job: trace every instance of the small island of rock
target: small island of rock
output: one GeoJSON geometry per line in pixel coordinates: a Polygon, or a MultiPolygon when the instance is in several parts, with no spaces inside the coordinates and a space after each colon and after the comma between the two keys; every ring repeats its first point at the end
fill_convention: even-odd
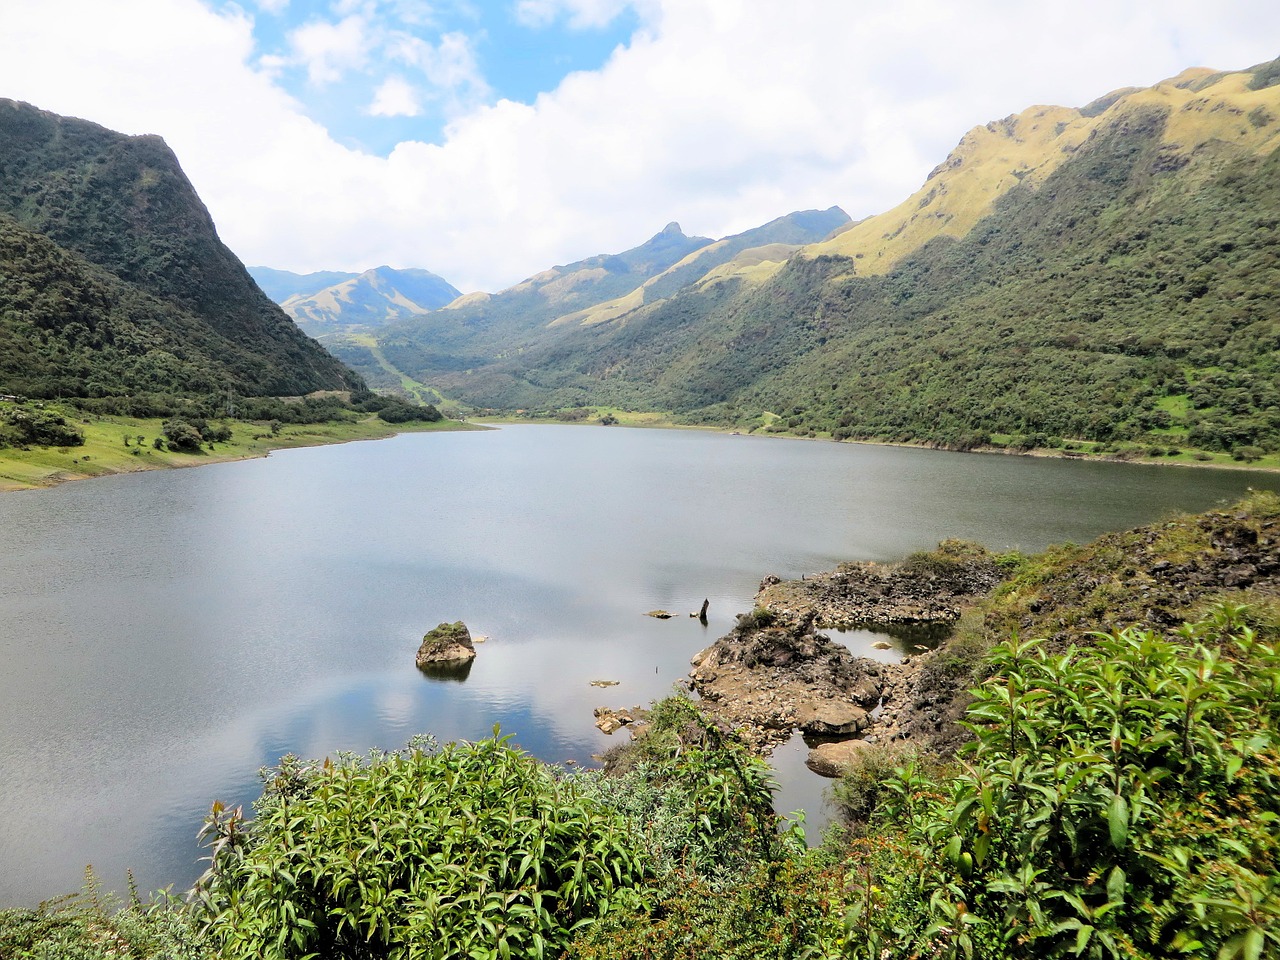
{"type": "Polygon", "coordinates": [[[425,635],[416,656],[416,663],[419,668],[468,662],[475,658],[476,652],[469,630],[462,621],[451,623],[442,623],[425,635]]]}

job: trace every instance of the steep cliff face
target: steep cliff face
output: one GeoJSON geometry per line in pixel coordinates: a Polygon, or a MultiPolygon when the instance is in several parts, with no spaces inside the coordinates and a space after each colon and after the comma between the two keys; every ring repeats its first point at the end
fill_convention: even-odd
{"type": "MultiPolygon", "coordinates": [[[[0,213],[8,216],[16,227],[42,237],[72,256],[105,272],[118,283],[183,315],[184,321],[167,332],[194,324],[205,329],[205,339],[224,340],[235,348],[229,356],[204,356],[237,391],[261,394],[297,394],[323,389],[345,389],[359,380],[308,337],[258,289],[239,260],[219,239],[213,221],[168,146],[156,136],[129,137],[82,120],[61,117],[12,100],[0,100],[0,213]]],[[[56,341],[61,329],[55,318],[46,333],[56,341]]],[[[22,320],[11,303],[9,322],[22,320]]],[[[106,313],[93,319],[108,322],[106,313]]],[[[115,326],[128,320],[116,317],[115,326]]]]}

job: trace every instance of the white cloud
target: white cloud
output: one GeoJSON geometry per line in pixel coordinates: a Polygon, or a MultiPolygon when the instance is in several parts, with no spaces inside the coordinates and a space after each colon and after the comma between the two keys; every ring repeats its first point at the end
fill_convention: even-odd
{"type": "Polygon", "coordinates": [[[384,81],[377,90],[373,101],[369,108],[369,113],[375,116],[392,117],[398,116],[409,117],[417,116],[421,111],[417,94],[413,87],[402,78],[393,76],[384,81]]]}
{"type": "MultiPolygon", "coordinates": [[[[549,265],[633,246],[676,218],[688,232],[721,237],[792,210],[838,203],[856,218],[886,209],[912,192],[968,128],[1037,103],[1080,105],[1118,86],[1153,83],[1195,64],[1234,69],[1274,57],[1280,7],[1269,0],[1223,0],[1209,11],[1200,0],[1080,0],[1070,8],[995,0],[908,0],[876,7],[836,0],[747,5],[737,0],[646,0],[640,32],[599,71],[575,73],[531,104],[475,103],[480,74],[464,40],[405,47],[402,74],[461,91],[443,144],[405,142],[384,158],[349,149],[307,117],[275,80],[276,65],[254,48],[249,20],[233,7],[212,8],[194,0],[5,0],[0,46],[0,93],[131,133],[160,132],[174,148],[232,248],[246,261],[293,269],[359,269],[381,263],[429,268],[465,289],[498,289],[549,265]]],[[[366,18],[339,31],[304,35],[319,80],[354,69],[377,25],[366,18]]],[[[556,17],[599,8],[586,1],[553,0],[556,17]]],[[[384,107],[407,106],[404,88],[385,87],[384,107]]]]}
{"type": "Polygon", "coordinates": [[[362,68],[368,61],[373,48],[364,17],[353,13],[337,22],[313,21],[290,32],[289,41],[294,61],[305,65],[311,83],[322,86],[337,82],[349,71],[362,68]]]}
{"type": "Polygon", "coordinates": [[[416,36],[400,33],[386,46],[389,57],[419,70],[430,84],[436,98],[449,100],[456,109],[469,108],[489,98],[491,91],[478,65],[472,39],[461,32],[452,31],[442,35],[435,44],[416,36]]]}
{"type": "Polygon", "coordinates": [[[528,26],[540,27],[549,25],[562,17],[575,29],[597,28],[607,26],[629,6],[633,5],[631,0],[518,0],[515,7],[516,18],[528,26]]]}

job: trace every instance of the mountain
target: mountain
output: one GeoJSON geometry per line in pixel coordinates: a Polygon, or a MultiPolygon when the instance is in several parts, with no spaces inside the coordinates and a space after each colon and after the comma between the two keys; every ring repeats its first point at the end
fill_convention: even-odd
{"type": "Polygon", "coordinates": [[[390,327],[378,333],[381,363],[366,344],[331,342],[331,349],[364,375],[377,379],[386,360],[420,380],[486,365],[499,358],[560,341],[576,327],[603,322],[697,281],[736,255],[787,257],[801,245],[823,239],[850,220],[841,209],[834,207],[824,211],[803,211],[780,217],[765,225],[722,240],[685,236],[678,223],[672,223],[641,245],[619,254],[601,255],[546,270],[498,294],[470,294],[440,310],[390,327]]]}
{"type": "Polygon", "coordinates": [[[776,219],[762,226],[701,246],[662,272],[650,278],[626,296],[594,305],[556,319],[555,324],[596,323],[616,318],[642,304],[668,298],[681,290],[710,276],[721,266],[736,261],[739,265],[782,262],[803,246],[825,238],[851,223],[848,215],[836,205],[826,210],[799,211],[776,219]]]}
{"type": "Polygon", "coordinates": [[[282,308],[309,334],[316,335],[356,327],[376,328],[393,321],[415,316],[445,306],[461,296],[460,291],[434,273],[420,269],[395,269],[383,265],[310,293],[298,292],[283,301],[282,308]]]}
{"type": "Polygon", "coordinates": [[[282,304],[292,296],[315,294],[326,288],[358,277],[357,273],[337,271],[320,271],[304,274],[262,266],[248,266],[248,271],[260,288],[272,300],[278,304],[282,304]]]}
{"type": "Polygon", "coordinates": [[[157,136],[128,137],[83,120],[61,117],[14,100],[0,100],[0,345],[0,391],[38,397],[162,393],[191,394],[228,390],[245,395],[293,395],[361,386],[360,379],[299,330],[287,315],[261,292],[239,260],[221,243],[212,220],[168,146],[157,136]]]}
{"type": "Polygon", "coordinates": [[[1080,440],[1247,451],[1280,446],[1280,321],[1270,306],[1280,292],[1280,259],[1275,255],[1280,204],[1280,60],[1233,73],[1194,69],[1149,88],[1116,91],[1081,109],[1041,106],[971,130],[912,198],[784,259],[739,256],[692,286],[523,350],[434,377],[432,384],[453,397],[483,407],[567,407],[594,404],[673,411],[687,421],[846,437],[928,441],[963,447],[989,442],[1049,446],[1080,440]]]}

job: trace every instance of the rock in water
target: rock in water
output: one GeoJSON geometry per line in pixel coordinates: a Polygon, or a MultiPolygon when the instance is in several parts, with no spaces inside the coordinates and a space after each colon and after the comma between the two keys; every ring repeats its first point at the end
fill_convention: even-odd
{"type": "Polygon", "coordinates": [[[451,623],[442,623],[425,635],[416,656],[416,663],[419,668],[440,664],[457,663],[474,659],[476,652],[468,629],[462,621],[451,623]]]}
{"type": "Polygon", "coordinates": [[[859,753],[870,746],[866,741],[858,739],[819,744],[811,749],[806,760],[806,765],[816,773],[822,776],[832,778],[840,776],[854,764],[859,753]]]}

